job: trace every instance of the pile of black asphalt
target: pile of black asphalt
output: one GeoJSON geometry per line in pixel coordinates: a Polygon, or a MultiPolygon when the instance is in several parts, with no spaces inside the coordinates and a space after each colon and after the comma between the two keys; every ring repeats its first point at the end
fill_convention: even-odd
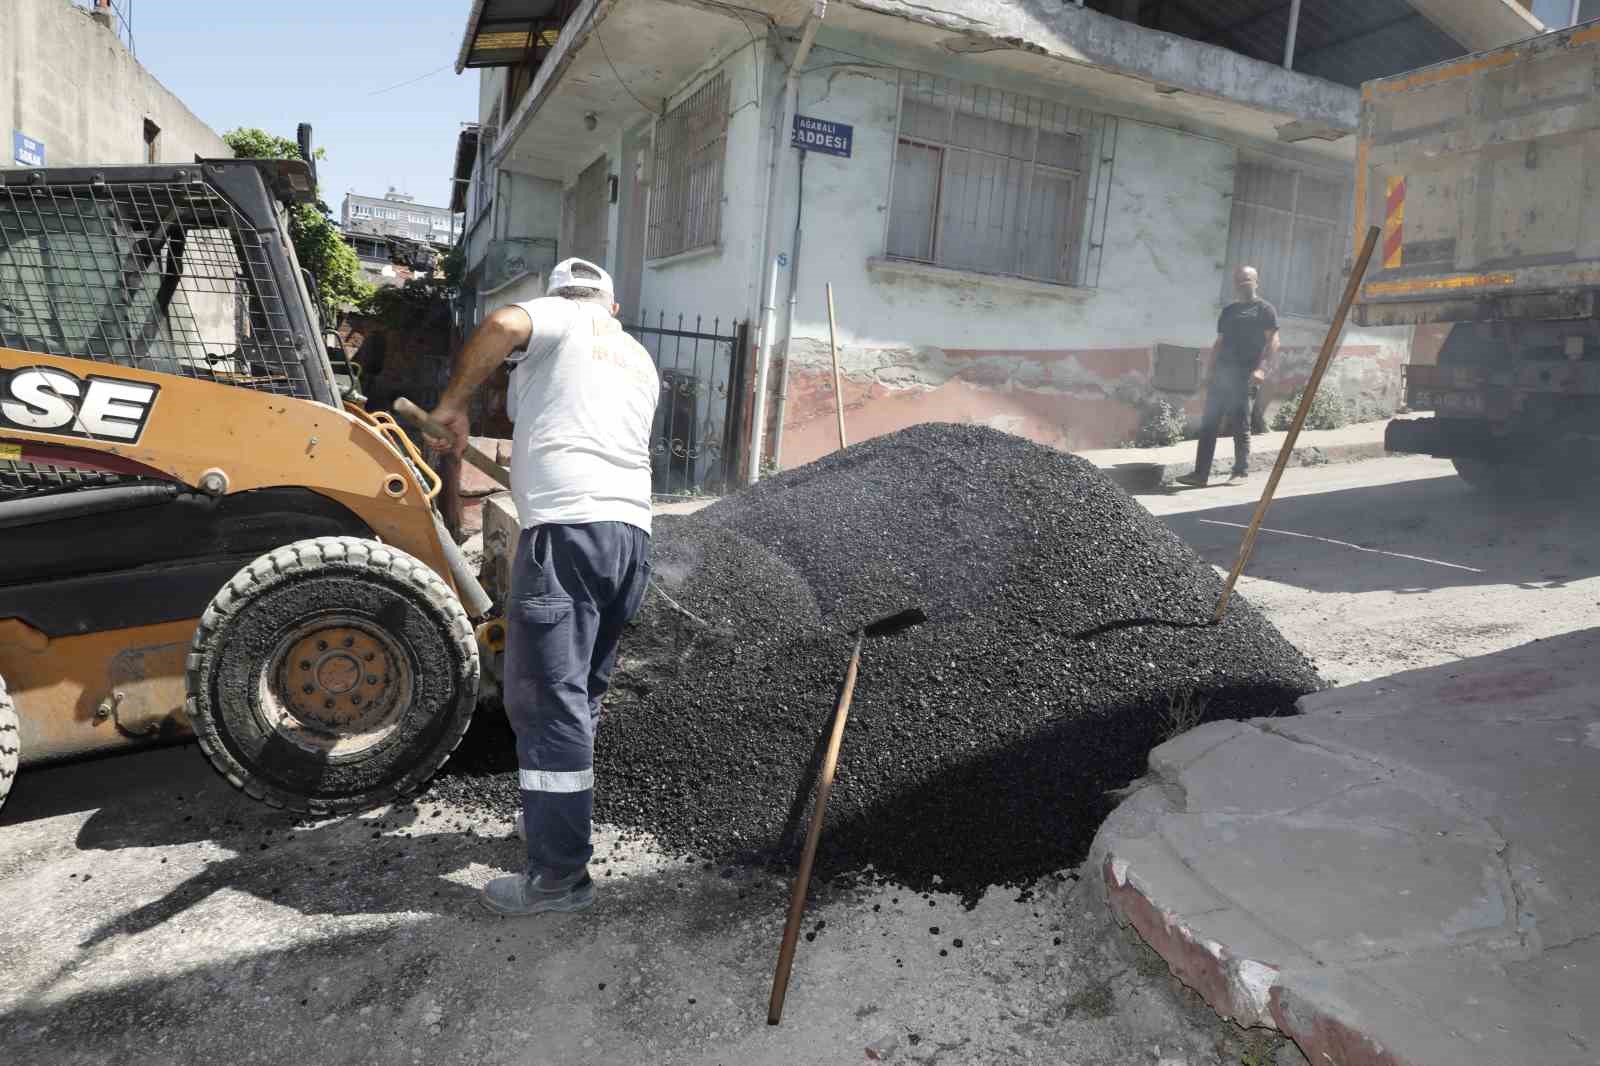
{"type": "MultiPolygon", "coordinates": [[[[991,885],[1025,886],[1080,862],[1120,788],[1143,773],[1147,753],[1176,730],[1207,720],[1291,714],[1297,698],[1320,686],[1312,665],[1242,597],[1235,596],[1224,623],[1209,623],[1222,584],[1216,570],[1087,461],[981,426],[925,424],[864,442],[736,493],[690,516],[659,519],[654,536],[654,588],[624,640],[596,745],[596,818],[708,860],[786,865],[799,850],[823,748],[858,628],[907,607],[922,606],[927,622],[866,643],[819,854],[818,876],[879,877],[918,889],[942,888],[974,901],[991,885]]],[[[502,715],[484,713],[433,788],[464,804],[508,814],[518,804],[514,756],[502,715]]]]}

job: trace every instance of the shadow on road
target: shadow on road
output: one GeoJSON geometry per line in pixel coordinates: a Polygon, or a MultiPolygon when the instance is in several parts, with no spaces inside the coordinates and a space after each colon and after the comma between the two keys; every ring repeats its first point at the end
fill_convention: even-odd
{"type": "MultiPolygon", "coordinates": [[[[1508,584],[1531,590],[1555,587],[1600,573],[1600,506],[1586,500],[1514,500],[1474,491],[1457,477],[1441,477],[1276,499],[1266,517],[1248,571],[1249,575],[1319,592],[1370,592],[1423,593],[1439,589],[1508,584]]],[[[1209,562],[1230,568],[1257,504],[1254,498],[1235,505],[1165,516],[1165,522],[1209,562]]]]}

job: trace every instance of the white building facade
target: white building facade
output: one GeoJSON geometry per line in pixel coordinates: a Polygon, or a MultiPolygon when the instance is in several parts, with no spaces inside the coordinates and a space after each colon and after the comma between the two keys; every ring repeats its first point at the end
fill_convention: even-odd
{"type": "MultiPolygon", "coordinates": [[[[1197,411],[1201,398],[1182,373],[1211,344],[1233,266],[1255,264],[1283,323],[1283,348],[1267,390],[1279,402],[1302,381],[1348,277],[1359,77],[1382,75],[1539,32],[1537,20],[1511,0],[1467,0],[1440,17],[1398,0],[1357,0],[1327,22],[1331,0],[1303,0],[1308,20],[1287,33],[1285,4],[1220,3],[1219,45],[1148,3],[977,0],[717,3],[706,0],[601,0],[551,5],[517,45],[506,18],[530,5],[477,0],[459,64],[483,67],[483,105],[467,200],[468,278],[479,277],[478,312],[538,291],[542,279],[530,256],[514,271],[493,250],[538,240],[549,256],[589,256],[614,273],[625,321],[748,321],[747,343],[720,368],[687,376],[698,441],[663,436],[663,448],[705,449],[714,437],[724,477],[807,462],[838,446],[827,286],[831,286],[847,425],[853,441],[930,420],[983,423],[1072,451],[1131,440],[1146,404],[1159,396],[1197,411]],[[761,386],[764,403],[729,406],[730,429],[712,425],[721,397],[752,397],[761,386]],[[1286,66],[1343,68],[1364,56],[1345,85],[1286,66]],[[1363,16],[1376,28],[1367,42],[1349,35],[1363,16]],[[1271,61],[1249,53],[1287,48],[1271,61]]],[[[1334,366],[1338,387],[1375,417],[1393,409],[1413,332],[1349,328],[1334,366]]]]}

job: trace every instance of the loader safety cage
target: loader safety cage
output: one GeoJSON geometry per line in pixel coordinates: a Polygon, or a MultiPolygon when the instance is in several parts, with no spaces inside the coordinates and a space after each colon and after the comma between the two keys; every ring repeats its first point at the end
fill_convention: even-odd
{"type": "Polygon", "coordinates": [[[314,195],[308,168],[300,161],[214,160],[183,165],[0,170],[0,347],[179,375],[337,405],[337,395],[314,310],[274,201],[305,202],[314,195]]]}

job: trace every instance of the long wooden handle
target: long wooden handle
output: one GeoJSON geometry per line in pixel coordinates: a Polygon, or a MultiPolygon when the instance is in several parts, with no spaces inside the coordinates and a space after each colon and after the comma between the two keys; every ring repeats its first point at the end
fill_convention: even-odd
{"type": "Polygon", "coordinates": [[[842,393],[842,375],[837,347],[834,305],[831,283],[827,283],[826,288],[830,335],[830,346],[835,389],[839,444],[841,451],[847,447],[846,433],[844,417],[844,401],[842,393]]]}
{"type": "Polygon", "coordinates": [[[858,635],[847,673],[843,691],[835,713],[831,734],[821,770],[815,806],[798,870],[794,882],[769,1004],[768,1025],[776,1025],[780,1023],[811,874],[856,680],[864,637],[864,633],[858,635]]]}
{"type": "MultiPolygon", "coordinates": [[[[453,434],[433,419],[424,411],[405,397],[398,397],[393,404],[394,412],[408,424],[434,438],[447,441],[453,439],[453,434]]],[[[509,489],[511,485],[509,470],[497,462],[468,441],[463,457],[472,465],[504,487],[509,489]]]]}
{"type": "Polygon", "coordinates": [[[1380,227],[1369,227],[1362,250],[1353,268],[1342,299],[1327,333],[1310,377],[1303,391],[1302,399],[1280,450],[1279,455],[1242,542],[1237,559],[1228,577],[1214,612],[1213,623],[1219,623],[1224,619],[1227,607],[1236,583],[1252,554],[1257,535],[1324,375],[1341,336],[1345,320],[1363,279],[1380,235],[1380,227]]]}

